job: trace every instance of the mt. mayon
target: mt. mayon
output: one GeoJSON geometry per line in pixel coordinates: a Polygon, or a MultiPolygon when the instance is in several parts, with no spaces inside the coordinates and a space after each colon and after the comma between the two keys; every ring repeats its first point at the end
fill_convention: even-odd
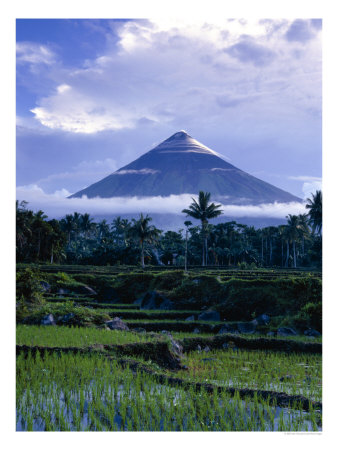
{"type": "Polygon", "coordinates": [[[302,201],[297,197],[247,173],[227,162],[217,153],[199,142],[182,130],[176,133],[134,161],[101,180],[74,194],[70,198],[86,196],[90,198],[99,197],[103,198],[118,197],[129,197],[164,196],[186,194],[196,194],[200,191],[210,192],[213,199],[226,204],[248,204],[255,205],[265,203],[280,202],[284,203],[302,201]]]}

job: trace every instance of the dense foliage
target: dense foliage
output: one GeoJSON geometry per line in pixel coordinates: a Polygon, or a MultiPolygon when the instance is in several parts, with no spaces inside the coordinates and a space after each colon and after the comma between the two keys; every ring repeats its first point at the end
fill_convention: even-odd
{"type": "Polygon", "coordinates": [[[76,264],[109,265],[168,265],[184,266],[186,261],[188,265],[203,265],[207,262],[208,266],[239,266],[243,268],[270,267],[320,267],[322,243],[321,192],[317,192],[306,206],[309,212],[301,215],[288,215],[286,225],[264,227],[259,229],[232,221],[213,225],[207,221],[219,214],[218,205],[210,204],[208,193],[199,193],[203,196],[185,211],[194,217],[192,206],[198,211],[202,226],[193,226],[190,221],[185,222],[186,229],[164,232],[149,224],[151,217],[140,215],[138,220],[131,221],[118,217],[109,225],[105,219],[97,223],[87,214],[68,214],[60,220],[49,220],[43,211],[34,212],[28,209],[26,201],[17,202],[16,209],[17,218],[16,237],[17,262],[42,262],[76,264]]]}

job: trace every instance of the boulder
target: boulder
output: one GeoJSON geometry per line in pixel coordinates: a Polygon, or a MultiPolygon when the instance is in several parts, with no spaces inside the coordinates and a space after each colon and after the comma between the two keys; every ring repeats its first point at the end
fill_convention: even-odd
{"type": "Polygon", "coordinates": [[[53,314],[49,314],[45,316],[41,319],[40,325],[51,325],[55,326],[56,324],[53,314]]]}
{"type": "Polygon", "coordinates": [[[90,287],[86,285],[84,285],[76,288],[76,292],[80,294],[82,294],[90,296],[96,296],[97,294],[97,292],[93,289],[90,287]]]}
{"type": "Polygon", "coordinates": [[[187,321],[194,321],[195,319],[195,317],[196,316],[192,315],[188,317],[184,320],[187,321]]]}
{"type": "Polygon", "coordinates": [[[66,323],[73,319],[75,317],[74,313],[69,313],[65,315],[60,317],[58,320],[58,322],[66,323]]]}
{"type": "Polygon", "coordinates": [[[237,323],[237,328],[240,333],[247,334],[251,334],[255,333],[256,329],[256,325],[252,322],[241,322],[237,323]]]}
{"type": "Polygon", "coordinates": [[[277,331],[277,336],[281,336],[285,337],[290,336],[296,336],[298,334],[297,331],[290,327],[279,327],[277,331]]]}
{"type": "Polygon", "coordinates": [[[60,288],[57,290],[57,294],[61,295],[65,295],[70,294],[70,290],[66,288],[60,288]]]}
{"type": "Polygon", "coordinates": [[[175,340],[173,338],[169,332],[168,335],[170,342],[170,350],[177,358],[181,358],[183,355],[183,347],[175,340]]]}
{"type": "Polygon", "coordinates": [[[118,317],[116,317],[111,320],[104,323],[110,330],[123,330],[128,331],[129,329],[129,327],[118,317]]]}
{"type": "Polygon", "coordinates": [[[228,324],[224,324],[224,326],[223,324],[218,332],[218,334],[220,334],[233,333],[235,330],[234,326],[232,326],[228,324]]]}
{"type": "Polygon", "coordinates": [[[143,298],[142,297],[137,299],[133,302],[134,305],[141,306],[143,298]]]}
{"type": "Polygon", "coordinates": [[[51,288],[51,285],[45,281],[40,281],[41,291],[44,292],[50,292],[51,288]]]}
{"type": "Polygon", "coordinates": [[[173,303],[167,298],[161,294],[156,291],[151,291],[146,293],[143,297],[140,302],[137,301],[141,299],[136,300],[140,306],[140,309],[157,310],[157,309],[162,310],[168,310],[173,309],[173,303]]]}
{"type": "Polygon", "coordinates": [[[267,336],[272,337],[276,336],[275,335],[275,332],[271,331],[270,330],[267,334],[267,336]]]}
{"type": "Polygon", "coordinates": [[[202,312],[202,313],[198,315],[198,320],[205,321],[220,321],[220,316],[219,312],[210,310],[208,311],[202,312]]]}
{"type": "Polygon", "coordinates": [[[74,313],[69,313],[62,316],[58,319],[58,322],[66,323],[73,319],[74,319],[75,315],[74,313]]]}
{"type": "Polygon", "coordinates": [[[310,337],[320,337],[321,335],[322,334],[317,331],[317,330],[309,328],[310,329],[308,329],[304,331],[304,335],[310,337]]]}
{"type": "Polygon", "coordinates": [[[210,350],[209,346],[207,346],[202,350],[205,352],[210,352],[210,350]]]}
{"type": "Polygon", "coordinates": [[[132,331],[139,333],[145,333],[146,331],[147,330],[141,327],[135,327],[137,328],[133,328],[132,331]]]}
{"type": "Polygon", "coordinates": [[[200,330],[198,328],[194,328],[193,333],[198,334],[200,333],[200,330]]]}
{"type": "Polygon", "coordinates": [[[252,322],[253,323],[256,325],[268,325],[270,321],[270,316],[267,315],[267,314],[263,314],[255,318],[252,322]]]}

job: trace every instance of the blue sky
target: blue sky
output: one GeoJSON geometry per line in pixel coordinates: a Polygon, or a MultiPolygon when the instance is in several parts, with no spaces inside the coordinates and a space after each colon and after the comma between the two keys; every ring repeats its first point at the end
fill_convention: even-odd
{"type": "Polygon", "coordinates": [[[321,56],[321,20],[253,20],[221,18],[212,22],[185,22],[177,20],[107,20],[27,19],[17,20],[17,172],[18,198],[32,200],[43,197],[46,203],[82,189],[135,159],[180,129],[184,129],[196,139],[226,157],[233,164],[249,173],[303,198],[321,186],[321,83],[322,79],[321,56]]]}

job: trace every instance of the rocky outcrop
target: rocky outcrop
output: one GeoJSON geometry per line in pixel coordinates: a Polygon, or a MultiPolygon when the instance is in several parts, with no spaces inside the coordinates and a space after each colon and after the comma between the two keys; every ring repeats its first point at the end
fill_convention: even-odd
{"type": "Polygon", "coordinates": [[[139,305],[141,310],[143,309],[154,310],[168,310],[173,309],[173,303],[167,298],[158,292],[156,291],[150,291],[145,294],[142,298],[138,299],[134,302],[134,304],[139,305]]]}
{"type": "Polygon", "coordinates": [[[129,331],[129,327],[118,317],[116,317],[111,320],[106,322],[105,323],[106,327],[107,327],[112,330],[116,330],[129,331]]]}
{"type": "Polygon", "coordinates": [[[314,329],[310,328],[304,331],[304,335],[310,337],[320,337],[321,335],[321,333],[314,329]]]}
{"type": "Polygon", "coordinates": [[[277,336],[281,336],[285,337],[290,336],[296,336],[298,334],[296,330],[290,327],[279,327],[277,331],[277,336]]]}
{"type": "Polygon", "coordinates": [[[53,314],[49,314],[45,316],[41,319],[40,325],[50,325],[55,326],[56,324],[56,322],[54,318],[53,314]]]}
{"type": "Polygon", "coordinates": [[[192,315],[188,317],[184,320],[187,321],[194,321],[195,319],[195,317],[196,316],[192,315]]]}
{"type": "Polygon", "coordinates": [[[247,334],[251,334],[255,333],[256,329],[256,324],[252,322],[241,322],[237,323],[237,328],[240,333],[247,334]]]}
{"type": "Polygon", "coordinates": [[[270,322],[270,316],[269,316],[266,314],[261,314],[261,315],[255,318],[252,322],[253,324],[261,326],[262,325],[268,325],[270,322]]]}

